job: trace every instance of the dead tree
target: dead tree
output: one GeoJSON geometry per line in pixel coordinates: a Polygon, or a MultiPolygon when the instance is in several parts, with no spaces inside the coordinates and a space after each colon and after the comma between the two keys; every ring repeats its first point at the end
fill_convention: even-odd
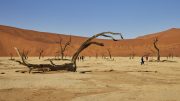
{"type": "Polygon", "coordinates": [[[64,57],[64,53],[66,50],[67,46],[70,46],[71,42],[71,36],[70,36],[68,41],[67,41],[63,47],[62,43],[63,45],[62,41],[64,40],[60,37],[59,42],[60,50],[61,58],[63,61],[64,57]]]}
{"type": "Polygon", "coordinates": [[[12,53],[8,54],[10,55],[10,60],[15,60],[13,58],[13,54],[12,53]]]}
{"type": "Polygon", "coordinates": [[[100,36],[108,37],[112,39],[114,40],[112,41],[119,41],[115,39],[111,36],[110,35],[116,35],[120,35],[123,40],[122,34],[120,33],[107,32],[103,32],[98,34],[97,34],[87,39],[80,47],[73,56],[71,62],[72,62],[74,67],[73,66],[75,72],[77,67],[76,64],[76,60],[79,54],[85,49],[92,44],[99,45],[100,46],[104,46],[104,44],[103,43],[93,42],[91,41],[95,38],[96,38],[100,36]],[[106,34],[111,34],[109,35],[106,34]]]}
{"type": "Polygon", "coordinates": [[[105,57],[103,53],[102,55],[102,59],[106,58],[105,57]]]}
{"type": "Polygon", "coordinates": [[[109,48],[107,49],[110,59],[112,58],[110,49],[109,48]]]}
{"type": "Polygon", "coordinates": [[[44,51],[45,50],[41,49],[39,51],[39,59],[41,59],[42,55],[44,51]]]}
{"type": "Polygon", "coordinates": [[[22,55],[25,60],[29,59],[28,58],[28,55],[30,51],[28,49],[27,51],[23,49],[23,51],[19,53],[22,55]]]}
{"type": "Polygon", "coordinates": [[[170,55],[169,59],[171,57],[173,60],[174,54],[173,50],[176,50],[174,49],[176,48],[171,48],[170,51],[170,55]]]}
{"type": "Polygon", "coordinates": [[[134,59],[135,55],[134,50],[132,53],[132,59],[134,59]]]}
{"type": "Polygon", "coordinates": [[[96,52],[96,59],[98,59],[98,54],[96,52]]]}
{"type": "Polygon", "coordinates": [[[157,46],[158,38],[155,38],[153,43],[154,47],[155,48],[157,52],[156,51],[157,57],[157,61],[160,61],[160,51],[158,47],[157,46]]]}
{"type": "Polygon", "coordinates": [[[40,70],[44,72],[46,70],[50,71],[49,70],[53,71],[62,70],[69,70],[69,67],[70,69],[72,64],[67,64],[59,65],[55,65],[50,59],[50,64],[33,64],[29,63],[24,59],[24,55],[21,53],[20,53],[19,49],[15,47],[15,49],[18,55],[21,59],[21,61],[15,60],[15,62],[17,62],[29,68],[29,74],[33,69],[37,69],[40,70]]]}
{"type": "Polygon", "coordinates": [[[115,39],[111,36],[110,35],[119,35],[120,35],[122,39],[122,37],[121,33],[106,32],[102,32],[102,33],[97,34],[89,38],[83,43],[82,44],[79,48],[74,54],[71,60],[71,63],[66,63],[61,65],[57,65],[53,63],[54,62],[50,60],[50,63],[52,64],[31,64],[25,61],[25,60],[17,48],[16,49],[15,47],[16,51],[21,58],[22,62],[21,63],[29,68],[29,73],[30,73],[32,69],[39,68],[50,68],[48,69],[52,71],[57,70],[64,70],[76,72],[77,68],[76,61],[79,55],[82,51],[88,47],[93,44],[96,45],[100,46],[104,46],[104,44],[102,43],[91,41],[95,38],[101,36],[112,38],[115,41],[119,41],[115,39]],[[106,34],[111,34],[109,35],[106,34]]]}
{"type": "Polygon", "coordinates": [[[134,50],[133,52],[129,54],[129,56],[130,54],[129,59],[134,59],[135,55],[134,50]]]}

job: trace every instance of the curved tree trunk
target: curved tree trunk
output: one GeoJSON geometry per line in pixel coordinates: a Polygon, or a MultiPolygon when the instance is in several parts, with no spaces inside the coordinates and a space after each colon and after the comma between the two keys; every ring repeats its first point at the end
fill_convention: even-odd
{"type": "Polygon", "coordinates": [[[155,50],[156,48],[157,54],[157,61],[160,61],[160,51],[158,47],[157,46],[158,38],[156,38],[153,43],[155,50]]]}
{"type": "Polygon", "coordinates": [[[97,34],[87,39],[80,47],[75,53],[73,56],[71,61],[74,65],[74,69],[76,72],[76,66],[77,68],[76,64],[76,60],[80,53],[85,49],[92,44],[95,44],[100,46],[104,46],[104,44],[103,43],[93,42],[90,41],[100,36],[108,37],[112,39],[114,40],[112,41],[119,41],[115,39],[111,36],[105,34],[116,35],[120,35],[123,40],[122,34],[120,33],[107,32],[103,32],[98,34],[97,34]]]}
{"type": "Polygon", "coordinates": [[[112,56],[111,55],[110,49],[107,49],[110,59],[111,59],[112,56]]]}

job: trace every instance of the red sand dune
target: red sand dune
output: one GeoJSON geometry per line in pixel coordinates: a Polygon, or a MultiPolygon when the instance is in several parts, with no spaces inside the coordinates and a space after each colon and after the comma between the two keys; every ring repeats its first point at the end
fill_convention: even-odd
{"type": "MultiPolygon", "coordinates": [[[[107,56],[108,54],[107,49],[109,48],[110,49],[113,56],[128,56],[133,53],[137,56],[141,56],[147,53],[151,53],[151,55],[155,55],[155,51],[153,47],[153,40],[156,36],[159,39],[158,46],[160,48],[160,52],[162,56],[166,56],[172,53],[176,56],[180,56],[180,29],[174,28],[168,30],[157,33],[147,35],[135,38],[136,39],[127,39],[114,42],[114,41],[110,40],[100,39],[96,39],[96,41],[101,42],[102,42],[106,45],[104,47],[96,46],[91,46],[80,54],[82,55],[91,56],[95,56],[97,53],[99,57],[103,55],[107,56]]],[[[11,53],[14,55],[16,55],[15,51],[13,47],[17,47],[21,50],[27,51],[29,50],[30,51],[29,55],[32,56],[38,56],[39,52],[40,49],[44,49],[44,54],[47,56],[56,56],[59,49],[59,45],[57,43],[59,39],[59,36],[62,37],[64,42],[66,42],[69,38],[69,36],[67,35],[58,34],[43,32],[22,29],[6,26],[0,25],[0,56],[7,56],[11,53]]],[[[65,53],[67,55],[73,55],[82,42],[88,39],[84,37],[72,36],[72,43],[65,53]]]]}

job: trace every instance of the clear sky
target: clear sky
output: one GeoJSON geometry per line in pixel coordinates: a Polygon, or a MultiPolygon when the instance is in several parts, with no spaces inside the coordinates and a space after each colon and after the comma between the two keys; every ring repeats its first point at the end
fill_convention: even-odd
{"type": "Polygon", "coordinates": [[[165,30],[173,27],[180,28],[180,0],[0,0],[0,24],[5,25],[28,29],[36,30],[40,31],[60,33],[84,36],[90,36],[96,33],[107,31],[119,32],[123,33],[125,38],[133,38],[142,35],[165,30]]]}

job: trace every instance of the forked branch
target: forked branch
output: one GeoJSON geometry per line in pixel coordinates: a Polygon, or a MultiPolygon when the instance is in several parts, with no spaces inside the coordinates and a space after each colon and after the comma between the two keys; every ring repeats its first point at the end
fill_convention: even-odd
{"type": "Polygon", "coordinates": [[[65,52],[67,47],[70,46],[71,42],[71,36],[70,36],[68,41],[67,41],[63,47],[62,43],[63,39],[60,37],[59,41],[60,49],[61,58],[63,61],[64,56],[64,52],[65,52]]]}
{"type": "Polygon", "coordinates": [[[94,44],[98,45],[103,46],[101,42],[101,44],[99,43],[91,42],[92,40],[100,36],[108,37],[109,38],[113,39],[113,41],[119,41],[117,40],[111,36],[110,35],[120,35],[121,39],[123,39],[123,37],[121,33],[107,32],[101,32],[103,33],[99,33],[87,39],[80,47],[75,53],[72,58],[72,61],[70,61],[74,64],[75,68],[74,66],[74,71],[76,71],[76,60],[80,53],[86,48],[92,44],[94,44]],[[107,35],[108,33],[109,35],[107,35]]]}

